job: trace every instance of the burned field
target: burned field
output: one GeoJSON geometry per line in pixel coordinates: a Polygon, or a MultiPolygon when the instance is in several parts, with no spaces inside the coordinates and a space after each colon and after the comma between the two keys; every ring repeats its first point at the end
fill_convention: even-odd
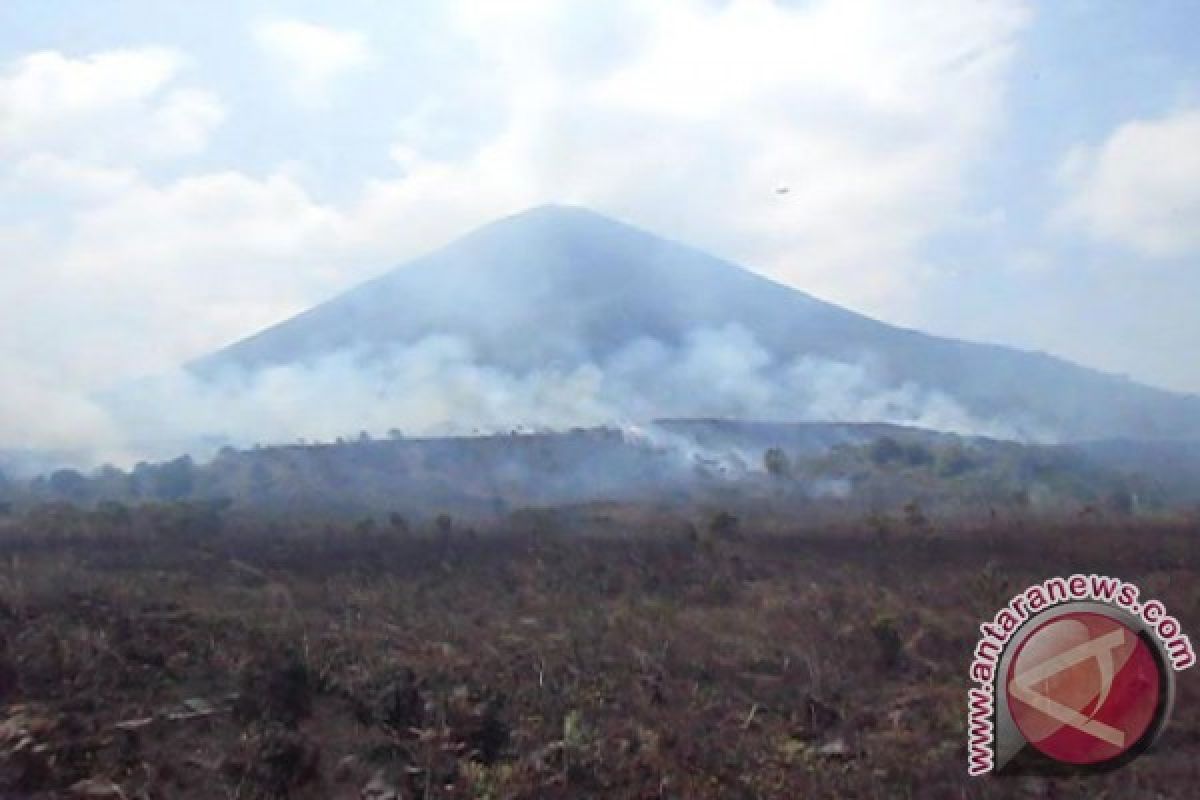
{"type": "Polygon", "coordinates": [[[1155,750],[1123,769],[1100,777],[1028,777],[967,782],[965,771],[965,699],[968,664],[979,626],[1017,591],[1050,575],[1093,570],[1131,580],[1165,603],[1191,633],[1200,630],[1200,528],[1193,519],[1040,522],[1015,517],[960,524],[892,525],[878,519],[806,530],[750,515],[661,513],[632,507],[613,509],[607,533],[573,531],[552,514],[517,514],[469,529],[446,516],[425,524],[294,524],[250,517],[224,518],[202,530],[190,519],[141,509],[115,520],[89,511],[47,520],[8,519],[0,532],[0,797],[250,798],[859,797],[1188,797],[1200,779],[1200,688],[1192,672],[1181,673],[1174,718],[1155,750]]]}

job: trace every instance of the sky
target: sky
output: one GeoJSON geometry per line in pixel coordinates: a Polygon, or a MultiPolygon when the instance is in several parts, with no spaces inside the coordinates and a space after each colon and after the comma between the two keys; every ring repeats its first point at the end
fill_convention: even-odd
{"type": "Polygon", "coordinates": [[[88,429],[86,393],[178,365],[298,312],[497,217],[546,202],[580,204],[722,256],[791,286],[885,321],[934,333],[1043,351],[1160,387],[1200,393],[1200,52],[1194,45],[1200,4],[1151,0],[1134,3],[909,0],[685,1],[442,0],[309,2],[2,0],[0,21],[0,437],[53,417],[63,439],[88,429]]]}

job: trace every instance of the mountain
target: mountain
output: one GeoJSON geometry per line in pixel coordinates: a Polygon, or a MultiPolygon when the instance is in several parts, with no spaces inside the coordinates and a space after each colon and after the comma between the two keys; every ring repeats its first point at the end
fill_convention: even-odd
{"type": "Polygon", "coordinates": [[[746,418],[874,420],[1056,439],[1200,437],[1200,398],[1152,388],[1042,354],[933,336],[884,324],[765,278],[736,265],[584,209],[546,205],[495,222],[309,310],[190,364],[192,372],[209,380],[276,367],[311,368],[336,353],[350,352],[363,369],[374,369],[408,347],[446,337],[459,344],[483,375],[541,376],[583,369],[606,403],[648,419],[665,416],[737,416],[746,418]]]}

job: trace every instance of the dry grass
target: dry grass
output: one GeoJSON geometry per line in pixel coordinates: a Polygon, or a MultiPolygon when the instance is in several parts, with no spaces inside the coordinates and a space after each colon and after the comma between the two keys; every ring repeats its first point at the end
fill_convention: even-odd
{"type": "Polygon", "coordinates": [[[54,539],[13,522],[0,541],[1,702],[0,787],[4,796],[56,797],[75,784],[128,797],[331,797],[478,798],[637,797],[691,798],[1191,797],[1200,779],[1200,695],[1194,673],[1181,674],[1175,719],[1157,751],[1103,777],[966,781],[964,746],[966,671],[978,624],[1022,587],[1056,573],[1097,570],[1138,582],[1194,632],[1200,631],[1200,551],[1195,523],[1163,521],[1105,525],[1009,523],[878,536],[870,525],[800,532],[778,521],[743,519],[737,539],[713,538],[699,516],[693,523],[621,508],[617,535],[586,537],[516,523],[478,532],[400,534],[336,528],[296,531],[245,520],[199,543],[166,531],[91,531],[54,539]]]}

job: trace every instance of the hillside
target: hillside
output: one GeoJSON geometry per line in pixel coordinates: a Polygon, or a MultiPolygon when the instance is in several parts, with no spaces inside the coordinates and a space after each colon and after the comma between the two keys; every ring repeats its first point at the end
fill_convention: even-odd
{"type": "Polygon", "coordinates": [[[417,523],[448,513],[459,519],[494,520],[527,509],[573,509],[585,512],[574,525],[584,530],[603,517],[586,510],[637,502],[662,508],[707,507],[752,514],[770,508],[806,519],[860,519],[869,513],[899,514],[912,503],[943,520],[972,519],[998,511],[1068,518],[1096,512],[1121,516],[1186,511],[1200,502],[1200,491],[1189,477],[1200,473],[1200,453],[1185,446],[1094,443],[1087,445],[1030,445],[883,425],[753,423],[716,420],[669,420],[638,428],[581,428],[559,433],[498,434],[474,437],[363,439],[222,451],[212,462],[198,463],[186,457],[123,471],[108,466],[86,475],[67,468],[30,481],[0,485],[0,502],[17,511],[67,502],[109,513],[114,507],[166,502],[289,515],[389,519],[393,514],[417,523]]]}

